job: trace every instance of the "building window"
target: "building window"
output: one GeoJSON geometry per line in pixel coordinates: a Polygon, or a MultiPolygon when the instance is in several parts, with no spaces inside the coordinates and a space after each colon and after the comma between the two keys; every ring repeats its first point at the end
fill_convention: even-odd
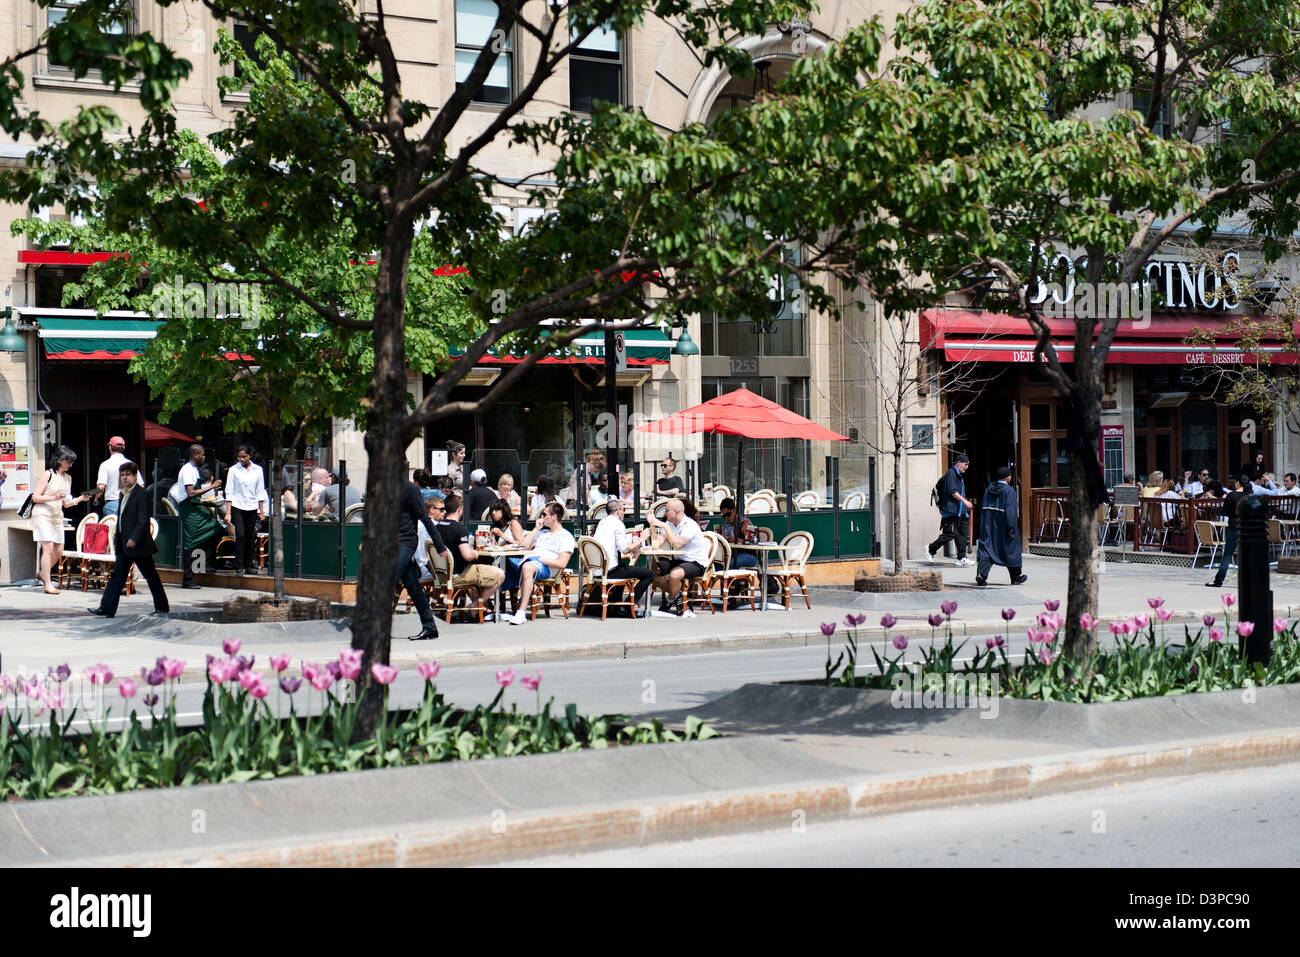
{"type": "MultiPolygon", "coordinates": [[[[83,0],[58,0],[48,7],[48,27],[52,28],[63,21],[73,10],[82,4],[83,0]]],[[[104,30],[106,34],[119,35],[127,32],[130,19],[130,4],[124,0],[119,6],[120,16],[110,21],[104,30]]],[[[65,67],[68,65],[57,59],[54,52],[50,50],[49,57],[50,66],[65,67]]]]}
{"type": "Polygon", "coordinates": [[[490,46],[496,50],[497,56],[481,88],[474,97],[475,101],[500,105],[508,104],[513,96],[512,42],[509,34],[493,36],[498,14],[497,4],[491,0],[455,0],[455,74],[458,91],[469,77],[483,47],[490,46]]]}
{"type": "Polygon", "coordinates": [[[619,106],[623,103],[623,47],[619,35],[613,31],[602,27],[594,30],[571,53],[569,61],[570,91],[570,108],[575,111],[591,112],[598,100],[619,106]]]}
{"type": "MultiPolygon", "coordinates": [[[[1151,128],[1151,132],[1162,138],[1169,139],[1175,135],[1174,124],[1174,115],[1170,96],[1164,96],[1157,116],[1151,128]]],[[[1145,120],[1151,104],[1150,90],[1144,91],[1133,91],[1133,109],[1145,120]]]]}
{"type": "MultiPolygon", "coordinates": [[[[267,64],[258,54],[256,48],[257,39],[264,34],[264,29],[256,24],[235,20],[231,31],[233,37],[251,61],[260,69],[264,70],[267,64]]],[[[295,79],[302,80],[304,75],[295,62],[292,66],[295,79]]],[[[235,64],[233,68],[233,75],[247,83],[240,70],[239,65],[235,64]]],[[[276,42],[277,52],[284,53],[283,47],[276,42]]]]}
{"type": "MultiPolygon", "coordinates": [[[[807,306],[798,277],[792,274],[772,278],[769,292],[770,312],[765,316],[744,317],[730,320],[710,314],[701,318],[701,351],[704,356],[802,357],[808,355],[807,306]]],[[[797,245],[790,245],[785,252],[787,261],[797,264],[802,253],[797,245]]]]}

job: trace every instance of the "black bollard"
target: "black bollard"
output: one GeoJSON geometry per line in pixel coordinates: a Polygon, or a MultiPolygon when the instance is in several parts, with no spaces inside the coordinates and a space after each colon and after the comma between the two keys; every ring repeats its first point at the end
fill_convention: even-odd
{"type": "Polygon", "coordinates": [[[1249,662],[1267,664],[1270,658],[1273,614],[1273,598],[1270,587],[1267,526],[1268,518],[1268,505],[1260,495],[1249,495],[1238,503],[1239,529],[1238,547],[1239,585],[1239,621],[1254,623],[1254,630],[1249,637],[1240,639],[1239,647],[1249,662]]]}

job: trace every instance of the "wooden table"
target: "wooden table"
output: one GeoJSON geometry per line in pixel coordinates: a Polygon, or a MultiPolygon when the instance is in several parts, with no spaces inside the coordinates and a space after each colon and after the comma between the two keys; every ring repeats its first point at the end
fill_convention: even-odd
{"type": "MultiPolygon", "coordinates": [[[[731,545],[731,549],[757,552],[759,557],[762,579],[762,610],[768,610],[767,592],[768,572],[768,561],[770,553],[776,551],[784,551],[792,546],[776,542],[768,541],[767,542],[735,543],[731,545]]],[[[785,605],[780,606],[784,610],[785,605]]]]}
{"type": "MultiPolygon", "coordinates": [[[[505,572],[507,559],[511,557],[522,557],[529,554],[530,550],[517,545],[513,546],[490,546],[476,549],[480,555],[493,558],[497,567],[505,572]]],[[[494,621],[499,624],[504,622],[501,612],[501,595],[504,589],[503,587],[497,587],[494,597],[494,621]]]]}

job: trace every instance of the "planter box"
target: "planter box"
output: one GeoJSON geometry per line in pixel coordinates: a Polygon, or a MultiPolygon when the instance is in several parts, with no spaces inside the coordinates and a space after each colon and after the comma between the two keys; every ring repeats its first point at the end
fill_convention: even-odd
{"type": "Polygon", "coordinates": [[[238,597],[224,601],[222,617],[223,623],[281,622],[315,620],[325,620],[331,618],[331,602],[327,599],[297,600],[290,598],[277,602],[274,598],[262,597],[255,599],[238,597]]]}
{"type": "Polygon", "coordinates": [[[860,574],[855,578],[855,591],[878,593],[920,591],[941,591],[943,587],[942,573],[934,572],[905,571],[896,575],[868,574],[860,574]]]}

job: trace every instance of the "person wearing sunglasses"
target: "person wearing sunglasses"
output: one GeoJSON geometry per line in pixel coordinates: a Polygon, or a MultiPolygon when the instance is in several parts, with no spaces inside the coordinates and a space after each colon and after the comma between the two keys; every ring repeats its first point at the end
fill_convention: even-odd
{"type": "Polygon", "coordinates": [[[660,463],[660,474],[655,486],[660,495],[669,496],[685,491],[685,486],[681,478],[675,476],[676,461],[669,455],[660,463]]]}

